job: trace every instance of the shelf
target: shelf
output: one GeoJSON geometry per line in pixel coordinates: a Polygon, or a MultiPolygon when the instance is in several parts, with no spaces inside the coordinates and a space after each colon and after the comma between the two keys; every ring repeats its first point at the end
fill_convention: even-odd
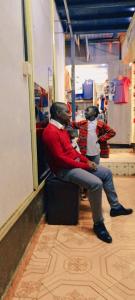
{"type": "MultiPolygon", "coordinates": [[[[75,102],[78,103],[92,103],[93,101],[93,99],[89,100],[85,99],[79,99],[81,100],[75,99],[75,102]]],[[[70,103],[72,102],[71,100],[70,103]]]]}

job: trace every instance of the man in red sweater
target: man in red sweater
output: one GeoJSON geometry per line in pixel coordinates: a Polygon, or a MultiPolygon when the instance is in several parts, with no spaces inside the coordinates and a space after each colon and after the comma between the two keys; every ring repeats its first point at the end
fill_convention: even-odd
{"type": "Polygon", "coordinates": [[[112,239],[104,224],[104,221],[102,213],[102,189],[104,189],[109,203],[111,208],[110,213],[112,217],[123,215],[131,214],[134,210],[124,208],[119,202],[114,186],[112,176],[112,172],[108,169],[102,166],[98,166],[93,162],[89,160],[84,156],[78,152],[73,148],[68,134],[64,127],[70,123],[71,114],[68,109],[66,104],[62,102],[56,102],[52,104],[50,111],[51,117],[50,122],[44,130],[43,133],[43,140],[48,161],[51,170],[59,177],[66,181],[74,183],[87,189],[88,191],[88,197],[91,204],[92,215],[94,224],[93,229],[98,238],[104,241],[104,242],[111,243],[112,239]]]}

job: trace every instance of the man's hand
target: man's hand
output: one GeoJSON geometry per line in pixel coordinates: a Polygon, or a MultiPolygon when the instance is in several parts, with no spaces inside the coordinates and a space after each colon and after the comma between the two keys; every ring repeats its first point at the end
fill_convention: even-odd
{"type": "Polygon", "coordinates": [[[88,161],[88,162],[90,169],[95,170],[97,169],[97,167],[96,163],[92,161],[88,161]]]}

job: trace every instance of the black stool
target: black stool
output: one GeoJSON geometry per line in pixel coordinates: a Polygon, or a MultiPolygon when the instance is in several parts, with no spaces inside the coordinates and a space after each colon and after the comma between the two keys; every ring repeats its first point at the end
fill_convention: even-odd
{"type": "Polygon", "coordinates": [[[52,177],[48,178],[47,177],[45,184],[45,202],[46,220],[48,224],[55,225],[76,225],[78,222],[79,215],[80,193],[80,187],[72,183],[66,182],[62,180],[55,176],[52,177]]]}

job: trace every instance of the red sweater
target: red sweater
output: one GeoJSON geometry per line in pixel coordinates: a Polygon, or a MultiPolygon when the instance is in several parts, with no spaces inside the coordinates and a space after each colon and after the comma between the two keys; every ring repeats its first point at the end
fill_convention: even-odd
{"type": "Polygon", "coordinates": [[[74,149],[71,144],[69,136],[66,130],[64,129],[58,129],[55,125],[51,124],[48,124],[46,128],[44,129],[43,134],[43,141],[45,149],[45,155],[47,155],[48,162],[51,170],[56,174],[61,170],[64,169],[70,169],[77,168],[86,169],[86,170],[90,168],[88,162],[87,158],[85,157],[74,149]]]}

